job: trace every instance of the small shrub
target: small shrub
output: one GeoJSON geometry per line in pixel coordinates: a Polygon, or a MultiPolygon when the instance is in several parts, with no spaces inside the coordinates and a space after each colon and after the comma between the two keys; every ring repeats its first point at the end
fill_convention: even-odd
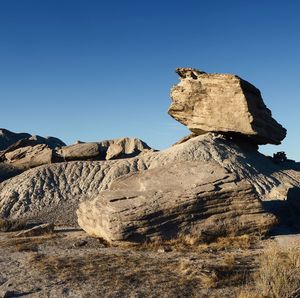
{"type": "Polygon", "coordinates": [[[253,279],[254,284],[252,290],[249,286],[240,293],[239,298],[250,297],[250,295],[257,297],[284,298],[295,298],[300,297],[300,245],[289,248],[283,249],[273,245],[266,249],[264,253],[261,255],[260,260],[259,270],[254,274],[253,279]]]}
{"type": "Polygon", "coordinates": [[[284,151],[279,151],[281,152],[274,153],[273,156],[273,161],[276,163],[280,163],[286,161],[287,159],[286,155],[284,151]]]}

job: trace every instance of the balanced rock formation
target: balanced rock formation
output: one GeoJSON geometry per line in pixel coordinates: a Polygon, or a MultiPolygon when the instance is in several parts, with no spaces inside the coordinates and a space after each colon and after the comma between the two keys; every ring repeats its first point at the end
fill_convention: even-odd
{"type": "Polygon", "coordinates": [[[287,200],[289,188],[300,187],[300,166],[296,167],[284,163],[277,164],[256,150],[255,146],[250,146],[248,142],[231,140],[219,135],[209,133],[191,139],[183,143],[159,152],[148,152],[132,158],[101,161],[84,161],[64,162],[41,166],[27,171],[0,184],[0,218],[18,218],[27,217],[39,220],[55,221],[68,224],[77,222],[75,211],[80,201],[87,198],[94,198],[102,191],[108,189],[114,180],[127,174],[149,169],[153,169],[181,162],[209,162],[214,161],[229,172],[237,176],[237,180],[244,180],[250,183],[263,200],[287,200]]]}
{"type": "Polygon", "coordinates": [[[245,181],[238,181],[236,176],[230,173],[215,162],[210,161],[202,162],[186,162],[172,163],[163,167],[159,167],[127,175],[113,182],[108,190],[102,192],[93,199],[82,202],[77,212],[79,225],[89,234],[104,239],[109,242],[114,243],[122,241],[139,242],[179,239],[183,240],[185,236],[201,241],[211,240],[219,236],[234,235],[257,232],[264,233],[277,222],[275,216],[264,212],[261,203],[251,185],[245,181]]]}
{"type": "Polygon", "coordinates": [[[227,74],[210,74],[191,68],[179,68],[176,70],[180,77],[180,83],[172,88],[171,95],[173,101],[168,112],[171,116],[189,128],[194,133],[198,135],[208,132],[215,132],[225,134],[231,136],[240,136],[249,138],[254,142],[258,144],[280,144],[286,135],[286,130],[272,118],[271,112],[264,103],[259,90],[251,84],[235,75],[227,74]]]}

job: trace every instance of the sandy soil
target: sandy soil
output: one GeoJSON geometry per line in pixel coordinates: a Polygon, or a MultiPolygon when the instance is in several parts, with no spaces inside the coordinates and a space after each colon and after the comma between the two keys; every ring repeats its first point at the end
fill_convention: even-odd
{"type": "Polygon", "coordinates": [[[255,259],[261,248],[248,237],[232,240],[224,240],[214,244],[189,247],[177,244],[172,246],[168,244],[160,245],[147,245],[136,247],[111,247],[97,239],[88,237],[84,231],[73,228],[56,228],[54,233],[38,237],[16,238],[14,232],[0,234],[0,296],[7,297],[152,297],[234,297],[249,274],[256,266],[255,259]]]}

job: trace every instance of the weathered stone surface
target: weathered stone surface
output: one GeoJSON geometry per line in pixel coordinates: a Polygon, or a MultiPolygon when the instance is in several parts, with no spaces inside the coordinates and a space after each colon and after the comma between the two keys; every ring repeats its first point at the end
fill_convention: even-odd
{"type": "Polygon", "coordinates": [[[0,131],[0,151],[3,150],[4,150],[16,142],[21,139],[30,137],[30,134],[26,133],[15,133],[3,128],[1,128],[0,131]]]}
{"type": "Polygon", "coordinates": [[[182,138],[178,141],[171,146],[173,146],[181,144],[195,137],[196,137],[198,136],[194,133],[192,133],[182,138]]]}
{"type": "Polygon", "coordinates": [[[145,149],[151,149],[147,144],[140,140],[136,138],[127,138],[121,138],[109,140],[106,140],[99,142],[80,143],[64,147],[58,150],[58,154],[62,156],[65,161],[84,160],[99,160],[134,157],[135,156],[145,149]]]}
{"type": "Polygon", "coordinates": [[[58,150],[58,154],[63,157],[64,161],[84,160],[88,160],[101,159],[101,154],[99,146],[99,144],[94,142],[89,142],[91,143],[80,143],[68,146],[66,146],[58,150]]]}
{"type": "Polygon", "coordinates": [[[4,150],[0,152],[0,182],[10,178],[17,175],[30,168],[54,162],[62,161],[56,153],[54,149],[65,145],[62,141],[56,138],[52,137],[48,137],[44,138],[39,136],[34,136],[24,137],[27,134],[20,134],[23,138],[18,140],[14,143],[9,146],[4,150]]]}
{"type": "Polygon", "coordinates": [[[152,169],[179,162],[192,161],[201,161],[206,162],[215,161],[228,171],[235,174],[240,179],[250,182],[262,199],[267,200],[287,199],[288,190],[293,187],[300,187],[300,171],[285,164],[275,164],[268,158],[257,151],[254,146],[249,146],[248,142],[241,142],[237,143],[222,136],[210,133],[195,137],[183,143],[160,152],[149,152],[145,154],[141,154],[133,158],[102,161],[87,161],[65,162],[42,166],[25,172],[0,184],[0,218],[18,218],[27,217],[38,220],[56,221],[67,224],[76,222],[75,211],[81,199],[95,197],[101,191],[107,189],[114,180],[126,174],[148,169],[152,169]]]}
{"type": "Polygon", "coordinates": [[[136,156],[142,152],[144,150],[149,150],[151,149],[146,143],[141,140],[137,138],[133,138],[126,137],[122,138],[119,138],[110,140],[106,140],[99,142],[100,147],[102,151],[106,152],[106,158],[107,160],[111,159],[120,158],[127,158],[136,156]]]}
{"type": "Polygon", "coordinates": [[[43,144],[39,144],[39,145],[23,147],[17,149],[6,153],[4,155],[6,163],[7,163],[19,169],[26,169],[31,168],[42,165],[52,163],[53,159],[53,150],[48,147],[47,145],[43,144]]]}
{"type": "Polygon", "coordinates": [[[114,143],[110,145],[107,150],[106,155],[106,160],[114,159],[120,157],[123,152],[123,148],[120,144],[114,143]]]}
{"type": "Polygon", "coordinates": [[[10,146],[5,150],[2,153],[2,155],[5,155],[6,153],[14,151],[20,148],[31,146],[32,147],[41,144],[46,144],[48,148],[52,149],[59,148],[65,146],[65,143],[58,139],[59,138],[50,137],[46,137],[46,138],[38,136],[30,136],[30,137],[19,140],[10,146]]]}
{"type": "Polygon", "coordinates": [[[103,160],[128,158],[136,156],[143,152],[152,150],[146,143],[136,138],[122,138],[110,140],[106,140],[98,143],[94,142],[87,143],[81,142],[68,146],[63,146],[64,143],[55,138],[44,138],[37,136],[31,136],[31,137],[19,140],[0,153],[0,182],[17,175],[30,168],[46,164],[66,161],[89,160],[103,160]]]}
{"type": "Polygon", "coordinates": [[[171,116],[186,126],[193,132],[198,135],[208,132],[216,132],[226,134],[232,136],[241,135],[249,138],[258,144],[279,144],[286,137],[286,130],[272,118],[271,112],[264,103],[259,90],[251,84],[235,75],[227,74],[209,74],[190,68],[178,68],[177,71],[180,77],[180,83],[174,86],[171,91],[171,96],[173,101],[168,112],[171,116]]]}
{"type": "Polygon", "coordinates": [[[128,175],[113,182],[109,190],[103,191],[94,199],[82,202],[77,212],[79,225],[90,235],[100,237],[109,242],[130,241],[134,242],[155,241],[189,237],[204,241],[213,239],[219,236],[258,232],[264,233],[276,223],[275,215],[264,213],[259,199],[250,184],[244,181],[238,181],[235,175],[231,174],[215,162],[196,162],[189,162],[177,163],[128,175]]]}

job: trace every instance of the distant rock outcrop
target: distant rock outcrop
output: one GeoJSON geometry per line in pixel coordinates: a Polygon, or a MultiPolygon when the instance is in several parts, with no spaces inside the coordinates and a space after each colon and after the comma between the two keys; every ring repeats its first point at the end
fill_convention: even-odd
{"type": "Polygon", "coordinates": [[[110,140],[106,140],[102,141],[99,143],[101,150],[105,152],[106,153],[105,158],[106,160],[124,158],[128,158],[136,156],[142,152],[146,150],[152,150],[146,143],[141,140],[137,138],[130,138],[126,137],[124,138],[119,138],[110,140]]]}
{"type": "Polygon", "coordinates": [[[104,160],[126,158],[133,157],[147,150],[151,150],[151,148],[144,142],[136,138],[128,138],[128,137],[110,140],[106,140],[99,142],[90,142],[88,143],[80,142],[76,144],[67,146],[57,138],[51,137],[44,138],[39,136],[31,136],[19,140],[12,144],[4,150],[0,152],[0,181],[10,178],[21,173],[21,172],[37,166],[66,161],[89,160],[104,160]]]}
{"type": "Polygon", "coordinates": [[[85,143],[81,142],[76,144],[64,147],[57,151],[58,155],[62,157],[65,161],[86,160],[106,160],[123,158],[127,158],[136,156],[142,152],[143,150],[147,150],[151,149],[147,144],[139,139],[135,138],[124,137],[110,140],[106,140],[98,142],[91,142],[85,143]]]}
{"type": "Polygon", "coordinates": [[[90,160],[101,159],[101,153],[99,149],[99,144],[94,142],[91,142],[87,143],[80,143],[67,146],[66,146],[62,148],[57,151],[58,155],[62,157],[64,161],[86,160],[90,160]]]}
{"type": "Polygon", "coordinates": [[[57,138],[53,137],[43,137],[35,135],[31,135],[27,133],[14,133],[5,129],[0,129],[0,151],[5,151],[1,154],[6,153],[15,150],[19,148],[30,146],[34,146],[40,144],[44,144],[48,146],[49,148],[53,149],[62,147],[66,145],[64,142],[57,138]]]}
{"type": "Polygon", "coordinates": [[[208,74],[192,68],[178,68],[177,71],[180,77],[180,83],[172,88],[171,92],[171,96],[173,100],[168,112],[171,116],[189,128],[194,133],[199,135],[204,133],[211,132],[221,133],[226,135],[247,137],[257,144],[279,144],[286,137],[286,130],[272,118],[271,112],[264,103],[259,90],[251,84],[235,75],[227,74],[208,74]]]}
{"type": "Polygon", "coordinates": [[[40,145],[22,147],[6,153],[4,155],[6,163],[23,170],[46,164],[49,164],[53,162],[53,155],[54,151],[44,144],[38,144],[40,145]]]}
{"type": "Polygon", "coordinates": [[[30,137],[31,135],[27,133],[15,133],[3,128],[1,128],[0,131],[0,151],[7,149],[10,146],[19,140],[30,137]]]}
{"type": "Polygon", "coordinates": [[[53,137],[32,136],[26,133],[14,133],[4,129],[0,129],[0,145],[2,145],[0,153],[0,181],[8,179],[30,168],[58,161],[54,150],[66,145],[60,139],[53,137]]]}
{"type": "Polygon", "coordinates": [[[118,179],[112,183],[108,190],[102,192],[93,199],[82,202],[77,212],[79,225],[89,234],[103,239],[114,244],[121,241],[138,242],[157,241],[175,239],[184,239],[187,235],[197,241],[204,241],[211,240],[219,236],[238,235],[246,233],[250,234],[256,232],[263,234],[267,231],[277,222],[275,216],[264,212],[261,203],[250,184],[245,181],[238,181],[236,176],[230,173],[215,162],[209,161],[204,162],[195,161],[173,163],[163,166],[127,175],[118,179]]]}

